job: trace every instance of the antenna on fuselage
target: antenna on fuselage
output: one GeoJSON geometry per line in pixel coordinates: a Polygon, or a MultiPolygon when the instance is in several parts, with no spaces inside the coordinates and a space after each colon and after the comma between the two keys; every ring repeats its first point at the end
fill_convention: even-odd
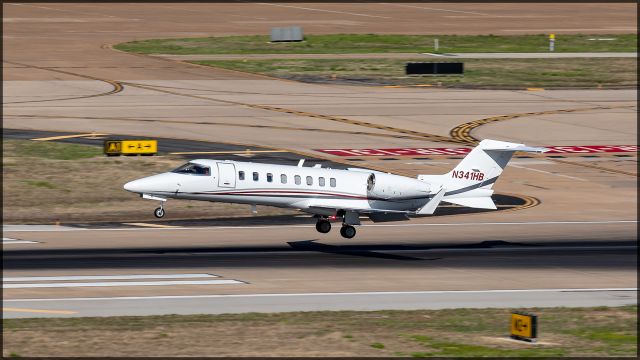
{"type": "Polygon", "coordinates": [[[297,166],[300,167],[302,167],[305,161],[305,159],[300,159],[297,166]]]}

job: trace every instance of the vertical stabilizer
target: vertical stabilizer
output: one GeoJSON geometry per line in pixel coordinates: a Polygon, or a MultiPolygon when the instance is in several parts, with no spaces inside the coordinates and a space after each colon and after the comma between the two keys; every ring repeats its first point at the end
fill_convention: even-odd
{"type": "Polygon", "coordinates": [[[419,175],[417,179],[441,185],[446,189],[443,201],[470,207],[479,208],[495,209],[495,205],[491,199],[493,192],[492,187],[499,177],[516,151],[537,152],[543,152],[548,149],[528,147],[523,144],[513,143],[487,139],[482,141],[451,171],[443,175],[419,175]]]}

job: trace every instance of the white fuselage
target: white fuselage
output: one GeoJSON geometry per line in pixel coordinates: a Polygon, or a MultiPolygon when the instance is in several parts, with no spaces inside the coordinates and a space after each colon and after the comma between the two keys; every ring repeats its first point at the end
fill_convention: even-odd
{"type": "Polygon", "coordinates": [[[367,170],[343,170],[323,168],[266,164],[246,162],[204,160],[194,160],[189,163],[201,168],[165,173],[133,181],[125,185],[125,189],[138,193],[157,197],[235,203],[253,204],[293,208],[307,211],[312,207],[314,214],[331,215],[335,214],[335,209],[387,209],[393,211],[414,211],[424,205],[432,194],[428,184],[419,180],[402,176],[367,170]]]}
{"type": "Polygon", "coordinates": [[[343,222],[339,233],[346,238],[352,238],[357,233],[353,225],[360,225],[360,216],[364,215],[374,222],[409,220],[409,216],[433,215],[441,201],[479,209],[497,209],[492,199],[493,186],[515,151],[543,152],[548,149],[531,147],[521,144],[485,139],[478,144],[453,170],[441,175],[419,175],[417,179],[365,169],[353,169],[342,170],[314,167],[294,166],[203,159],[193,160],[170,172],[135,180],[123,185],[126,190],[140,194],[144,198],[161,201],[161,205],[153,212],[158,219],[164,216],[163,202],[170,198],[219,202],[251,204],[255,211],[255,205],[264,205],[297,209],[312,214],[317,218],[316,231],[327,234],[331,228],[330,219],[339,219],[343,222]]]}

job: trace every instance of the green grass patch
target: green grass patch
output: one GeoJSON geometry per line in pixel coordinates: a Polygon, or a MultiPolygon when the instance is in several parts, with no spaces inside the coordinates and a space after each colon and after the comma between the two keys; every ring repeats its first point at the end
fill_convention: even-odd
{"type": "Polygon", "coordinates": [[[370,345],[372,348],[379,349],[384,349],[385,347],[385,345],[379,342],[375,342],[370,345]]]}
{"type": "Polygon", "coordinates": [[[57,187],[56,185],[44,180],[24,180],[24,183],[31,186],[41,188],[52,189],[56,189],[57,187]]]}
{"type": "Polygon", "coordinates": [[[406,76],[404,70],[406,62],[415,61],[424,61],[424,59],[290,59],[231,61],[193,61],[194,63],[308,82],[354,82],[373,85],[404,85],[427,84],[438,86],[499,88],[547,87],[570,88],[619,87],[637,87],[637,63],[635,58],[574,58],[572,59],[464,59],[465,72],[463,76],[406,76]]]}
{"type": "MultiPolygon", "coordinates": [[[[411,53],[434,52],[434,38],[439,40],[439,53],[470,52],[548,52],[548,34],[503,36],[489,35],[389,35],[367,34],[333,34],[331,35],[307,35],[304,42],[283,42],[271,43],[266,35],[217,37],[143,40],[117,44],[115,48],[123,51],[147,54],[281,54],[287,53],[310,54],[341,53],[373,53],[404,52],[411,53]]],[[[556,35],[556,52],[637,52],[637,34],[601,35],[587,35],[583,34],[565,35],[556,35]],[[616,39],[609,41],[588,40],[603,37],[616,39]]]]}
{"type": "Polygon", "coordinates": [[[78,144],[73,144],[57,142],[29,141],[18,140],[4,140],[5,144],[12,149],[5,149],[16,153],[24,157],[33,157],[45,159],[62,160],[75,160],[95,157],[102,155],[102,148],[94,146],[78,144]]]}

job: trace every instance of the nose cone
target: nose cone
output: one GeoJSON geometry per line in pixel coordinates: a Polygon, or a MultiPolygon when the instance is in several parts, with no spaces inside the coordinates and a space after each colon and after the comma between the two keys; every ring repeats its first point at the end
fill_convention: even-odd
{"type": "Polygon", "coordinates": [[[123,187],[125,190],[136,193],[144,193],[151,194],[159,192],[173,192],[177,191],[178,182],[175,174],[169,173],[164,173],[139,179],[126,183],[123,187]]]}
{"type": "Polygon", "coordinates": [[[123,187],[124,189],[128,191],[136,193],[140,193],[144,191],[144,185],[146,181],[143,180],[145,179],[139,179],[126,183],[123,187]]]}

